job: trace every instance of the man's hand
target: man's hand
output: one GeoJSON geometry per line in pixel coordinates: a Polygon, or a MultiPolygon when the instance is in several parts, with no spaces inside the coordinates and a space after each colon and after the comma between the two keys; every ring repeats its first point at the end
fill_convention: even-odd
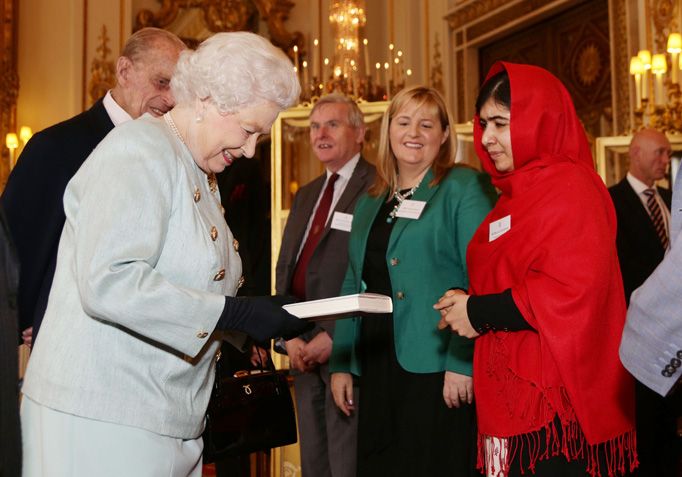
{"type": "Polygon", "coordinates": [[[261,367],[265,368],[268,362],[269,356],[268,350],[265,349],[254,344],[251,349],[251,356],[250,361],[253,366],[259,368],[261,367]]]}
{"type": "Polygon", "coordinates": [[[302,359],[306,366],[310,369],[322,364],[326,363],[329,359],[332,349],[332,339],[326,331],[321,331],[310,341],[303,347],[301,354],[302,359]]]}
{"type": "Polygon", "coordinates": [[[306,343],[303,339],[299,338],[293,338],[293,339],[286,341],[286,345],[287,355],[289,356],[290,364],[291,368],[296,369],[302,372],[308,372],[311,368],[307,367],[303,360],[302,353],[304,346],[305,348],[306,343]]]}

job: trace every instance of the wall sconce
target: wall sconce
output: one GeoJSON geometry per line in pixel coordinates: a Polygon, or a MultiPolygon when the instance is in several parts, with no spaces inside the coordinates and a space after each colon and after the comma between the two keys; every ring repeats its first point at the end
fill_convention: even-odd
{"type": "Polygon", "coordinates": [[[19,140],[16,133],[8,133],[6,136],[6,146],[9,150],[9,164],[10,172],[13,168],[15,163],[15,151],[19,146],[19,140]]]}
{"type": "Polygon", "coordinates": [[[11,171],[14,167],[19,154],[28,141],[32,136],[32,131],[30,127],[26,126],[22,126],[19,131],[19,134],[13,133],[8,133],[6,136],[6,146],[9,150],[9,166],[11,171]],[[18,152],[17,149],[21,149],[18,152]]]}

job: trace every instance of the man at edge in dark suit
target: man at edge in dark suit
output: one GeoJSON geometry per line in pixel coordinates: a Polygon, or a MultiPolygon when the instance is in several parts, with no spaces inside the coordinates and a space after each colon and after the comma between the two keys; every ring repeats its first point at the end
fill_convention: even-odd
{"type": "Polygon", "coordinates": [[[647,203],[648,199],[647,190],[653,191],[654,200],[658,203],[664,221],[665,233],[669,234],[671,191],[654,185],[656,181],[664,178],[668,168],[672,151],[670,143],[665,135],[653,129],[644,129],[634,135],[629,148],[630,163],[628,172],[625,178],[609,189],[616,211],[618,223],[617,246],[624,284],[626,299],[628,303],[632,292],[646,280],[663,258],[665,249],[656,231],[647,203]]]}
{"type": "Polygon", "coordinates": [[[0,434],[2,441],[0,448],[0,476],[20,476],[22,460],[22,443],[19,413],[18,358],[16,343],[17,329],[17,292],[19,276],[19,270],[14,247],[11,240],[4,211],[0,205],[0,434]]]}
{"type": "Polygon", "coordinates": [[[18,296],[20,329],[24,343],[30,346],[37,335],[46,308],[56,264],[58,246],[65,219],[62,200],[66,185],[92,151],[114,126],[148,113],[160,117],[175,105],[169,86],[179,53],[186,48],[183,42],[171,32],[154,28],[145,28],[135,33],[128,39],[116,64],[116,86],[89,109],[78,115],[39,132],[29,140],[9,178],[0,200],[5,210],[11,234],[17,250],[21,271],[18,296]]]}
{"type": "MultiPolygon", "coordinates": [[[[663,259],[669,240],[671,190],[655,186],[655,182],[665,177],[670,162],[671,146],[665,134],[653,129],[645,129],[634,134],[629,149],[629,169],[626,177],[609,189],[616,211],[618,224],[617,237],[617,247],[623,280],[626,301],[629,305],[631,295],[649,276],[663,259]]],[[[676,470],[676,421],[679,410],[675,408],[674,397],[663,398],[640,383],[636,382],[637,443],[640,466],[635,475],[639,477],[677,477],[676,470]]]]}
{"type": "MultiPolygon", "coordinates": [[[[353,101],[341,95],[330,95],[320,99],[315,105],[310,115],[310,141],[315,155],[325,167],[325,173],[299,190],[293,202],[284,232],[276,272],[276,294],[294,295],[303,301],[338,296],[347,267],[350,221],[356,201],[372,182],[374,177],[374,168],[361,157],[365,128],[362,113],[353,101]]],[[[310,332],[286,342],[286,348],[292,368],[298,371],[294,376],[301,451],[302,475],[318,477],[354,477],[356,470],[356,446],[357,424],[356,414],[346,416],[335,406],[331,392],[328,360],[331,352],[334,329],[334,322],[322,322],[310,332]]],[[[354,389],[356,401],[359,395],[354,389]]]]}

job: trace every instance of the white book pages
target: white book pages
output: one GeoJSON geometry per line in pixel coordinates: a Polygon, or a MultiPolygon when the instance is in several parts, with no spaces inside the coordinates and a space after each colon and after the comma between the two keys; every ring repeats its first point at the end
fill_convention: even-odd
{"type": "Polygon", "coordinates": [[[375,314],[383,314],[392,312],[392,301],[390,297],[385,295],[370,293],[361,293],[358,294],[308,301],[285,305],[283,307],[288,312],[302,319],[306,319],[318,321],[325,320],[334,320],[351,316],[357,316],[375,314]]]}

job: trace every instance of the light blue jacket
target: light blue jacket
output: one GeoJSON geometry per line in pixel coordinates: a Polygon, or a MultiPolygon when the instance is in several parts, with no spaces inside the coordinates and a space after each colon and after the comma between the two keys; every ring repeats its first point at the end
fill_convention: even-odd
{"type": "Polygon", "coordinates": [[[223,218],[218,193],[210,191],[206,174],[200,170],[185,147],[163,121],[148,115],[115,128],[93,152],[67,186],[64,198],[66,221],[61,237],[55,276],[42,328],[34,347],[22,391],[38,404],[78,416],[136,427],[176,438],[191,439],[200,435],[213,380],[214,358],[220,343],[214,329],[224,307],[224,295],[234,295],[241,272],[241,261],[233,244],[233,238],[223,218]]]}

